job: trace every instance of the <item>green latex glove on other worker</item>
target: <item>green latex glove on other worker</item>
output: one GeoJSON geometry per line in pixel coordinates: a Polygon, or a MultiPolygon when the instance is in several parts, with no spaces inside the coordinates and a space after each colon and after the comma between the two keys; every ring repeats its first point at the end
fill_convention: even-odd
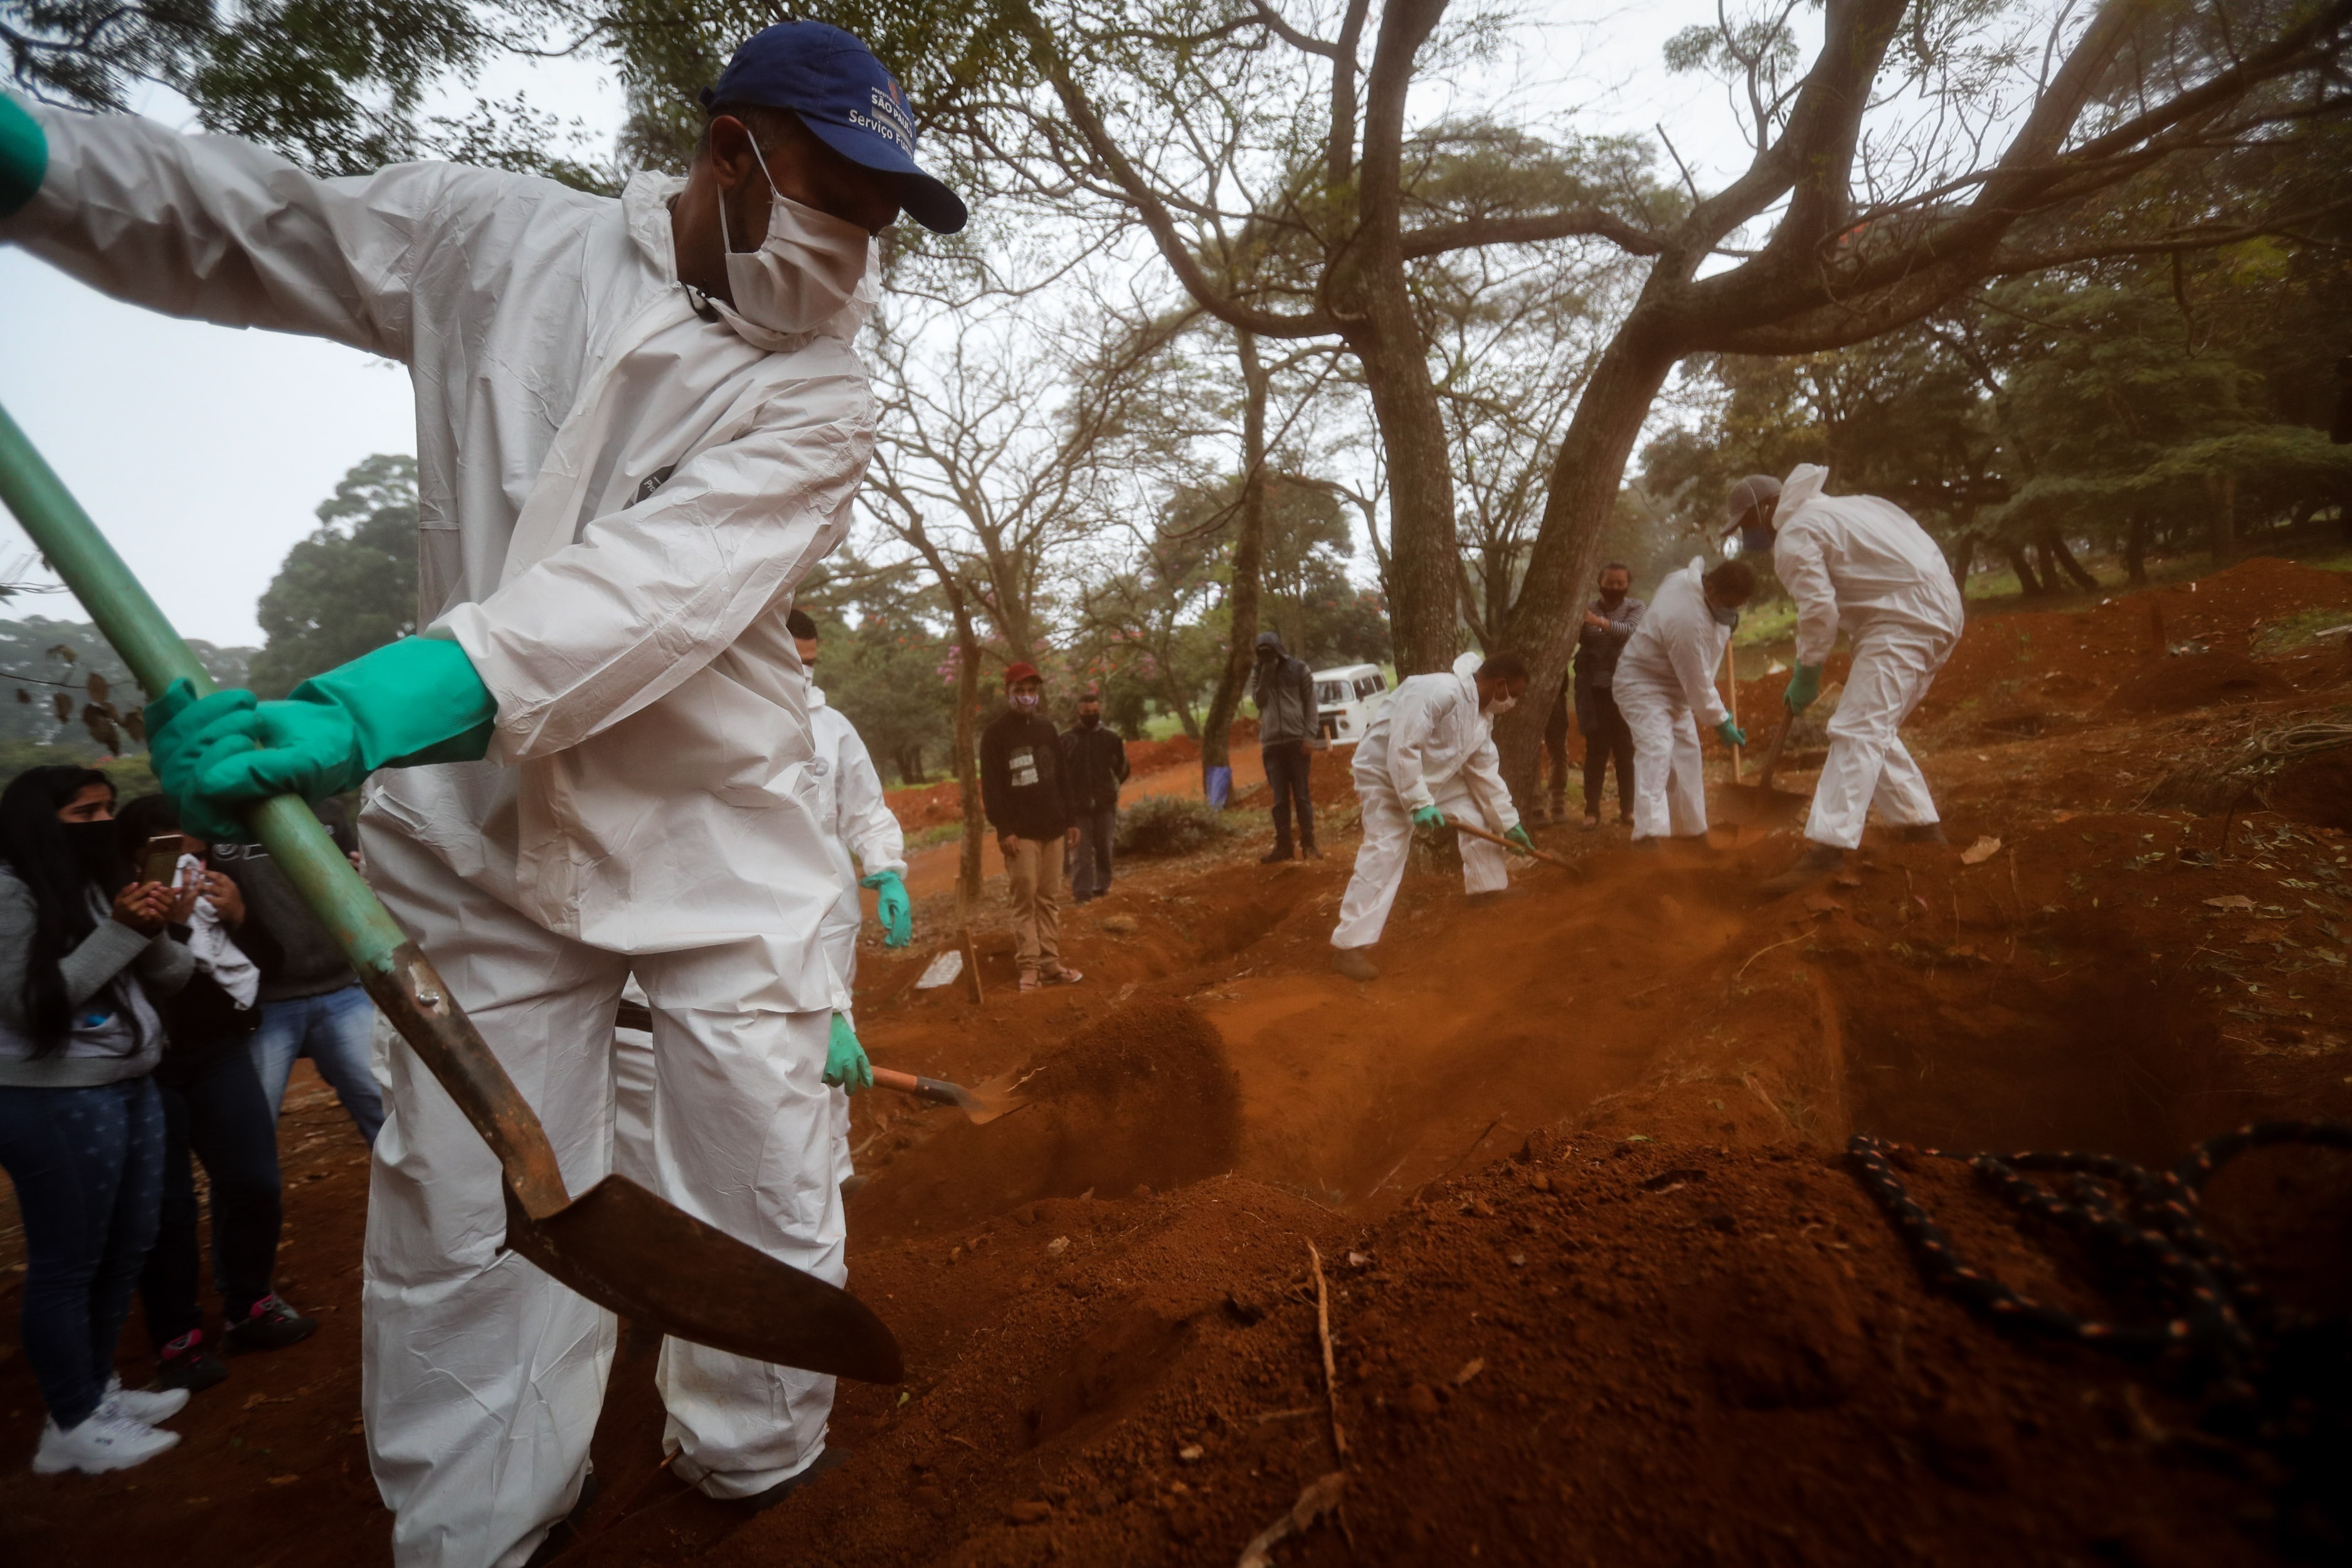
{"type": "Polygon", "coordinates": [[[1442,828],[1447,826],[1447,819],[1443,812],[1433,805],[1413,809],[1412,822],[1418,827],[1442,828]]]}
{"type": "Polygon", "coordinates": [[[259,701],[247,689],[226,690],[197,700],[187,680],[175,681],[145,712],[152,767],[188,830],[205,837],[236,840],[246,837],[243,808],[279,794],[291,793],[313,802],[354,787],[376,768],[480,759],[487,752],[497,707],[463,650],[454,641],[409,637],[303,682],[283,701],[259,701]]]}
{"type": "Polygon", "coordinates": [[[47,169],[48,154],[44,130],[11,95],[0,91],[0,220],[13,216],[29,204],[40,188],[47,169]]]}
{"type": "Polygon", "coordinates": [[[911,901],[900,875],[893,870],[885,869],[861,879],[860,887],[877,889],[877,914],[884,928],[886,948],[904,948],[909,944],[912,933],[911,901]]]}
{"type": "Polygon", "coordinates": [[[1535,854],[1535,845],[1523,825],[1515,825],[1503,835],[1504,838],[1515,847],[1515,852],[1529,856],[1535,854]]]}
{"type": "Polygon", "coordinates": [[[1725,745],[1730,747],[1744,747],[1748,742],[1747,732],[1731,719],[1727,717],[1715,725],[1715,732],[1725,745]]]}
{"type": "Polygon", "coordinates": [[[1797,665],[1784,694],[1784,705],[1790,714],[1801,713],[1819,697],[1822,667],[1801,663],[1797,665]]]}
{"type": "Polygon", "coordinates": [[[871,1065],[846,1016],[837,1012],[832,1014],[830,1041],[823,1081],[828,1086],[841,1088],[852,1095],[872,1086],[873,1079],[871,1065]]]}

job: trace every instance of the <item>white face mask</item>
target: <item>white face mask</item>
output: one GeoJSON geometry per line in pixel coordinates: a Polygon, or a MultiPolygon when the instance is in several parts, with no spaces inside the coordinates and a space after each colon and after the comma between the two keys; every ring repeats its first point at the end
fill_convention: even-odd
{"type": "Polygon", "coordinates": [[[1517,699],[1506,695],[1496,699],[1487,705],[1486,711],[1491,715],[1499,716],[1515,708],[1517,699]]]}
{"type": "Polygon", "coordinates": [[[786,334],[812,331],[848,303],[866,275],[871,237],[856,225],[796,203],[776,191],[755,142],[754,155],[771,185],[772,202],[768,237],[756,251],[736,252],[727,225],[727,202],[721,197],[719,205],[733,311],[753,325],[786,334]]]}

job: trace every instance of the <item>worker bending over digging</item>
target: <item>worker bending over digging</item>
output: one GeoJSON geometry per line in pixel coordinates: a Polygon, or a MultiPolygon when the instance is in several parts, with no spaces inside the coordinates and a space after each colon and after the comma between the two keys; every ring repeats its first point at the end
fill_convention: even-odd
{"type": "Polygon", "coordinates": [[[1752,566],[1736,557],[1706,571],[1699,559],[1665,578],[1624,648],[1614,673],[1613,696],[1632,735],[1634,755],[1633,847],[1655,849],[1663,837],[1704,840],[1707,827],[1699,724],[1704,722],[1726,746],[1744,746],[1747,736],[1732,720],[1716,686],[1716,673],[1756,580],[1752,566]]]}
{"type": "MultiPolygon", "coordinates": [[[[153,764],[192,832],[241,839],[243,808],[284,790],[317,798],[372,781],[361,825],[371,880],[436,965],[539,1115],[573,1194],[607,1173],[614,1131],[611,1047],[616,1003],[633,969],[653,1010],[656,1195],[824,1281],[845,1279],[824,1069],[850,997],[819,936],[841,892],[817,811],[806,690],[782,616],[798,582],[845,536],[877,411],[851,339],[874,304],[874,238],[906,209],[934,230],[961,228],[964,205],[919,167],[900,88],[858,40],[822,23],[772,26],[740,47],[715,88],[687,177],[639,172],[616,200],[515,174],[424,163],[325,180],[257,145],[1,100],[0,149],[47,144],[15,171],[30,197],[0,234],[108,293],[183,315],[320,335],[409,364],[418,399],[420,619],[427,627],[262,704],[240,689],[194,701],[182,682],[148,710],[153,764]]],[[[580,1497],[615,1340],[615,1318],[509,1251],[498,1161],[404,1044],[389,1058],[388,1119],[374,1146],[363,1273],[362,1404],[371,1458],[402,1568],[516,1568],[580,1497]]],[[[822,1455],[834,1380],[670,1341],[657,1371],[676,1474],[719,1498],[775,1494],[822,1455]]]]}
{"type": "Polygon", "coordinates": [[[1796,666],[1783,698],[1790,715],[1801,713],[1818,697],[1822,672],[1841,628],[1852,638],[1853,662],[1839,705],[1828,726],[1831,744],[1805,829],[1809,848],[1796,864],[1764,885],[1772,893],[1792,891],[1835,869],[1860,840],[1871,806],[1907,841],[1945,841],[1924,773],[1898,738],[1900,726],[1925,695],[1961,635],[1963,602],[1946,559],[1930,536],[1901,509],[1877,497],[1825,497],[1826,468],[1799,464],[1783,485],[1769,476],[1753,476],[1734,485],[1727,509],[1746,552],[1771,550],[1777,575],[1797,605],[1796,666]]]}
{"type": "MultiPolygon", "coordinates": [[[[821,646],[818,626],[803,609],[793,607],[785,621],[807,679],[806,697],[815,753],[805,765],[839,891],[818,929],[829,960],[844,988],[854,994],[859,933],[865,915],[859,888],[875,889],[885,948],[904,948],[912,938],[911,902],[902,877],[906,868],[903,830],[887,805],[883,785],[867,749],[850,721],[828,701],[814,679],[821,646]]],[[[635,1028],[617,1031],[614,1050],[617,1170],[650,1186],[652,1164],[651,1131],[656,1070],[650,1037],[635,1028]]],[[[848,1184],[855,1174],[850,1150],[849,1096],[872,1085],[871,1068],[854,1034],[854,1014],[851,1027],[835,1036],[824,1079],[830,1088],[830,1163],[836,1184],[848,1184]]]]}
{"type": "MultiPolygon", "coordinates": [[[[1333,968],[1353,980],[1370,981],[1379,973],[1367,951],[1378,941],[1403,878],[1415,826],[1443,827],[1451,815],[1481,823],[1528,853],[1533,847],[1504,784],[1491,733],[1492,720],[1512,708],[1528,689],[1528,674],[1517,657],[1501,653],[1475,667],[1411,677],[1401,683],[1357,746],[1351,776],[1360,805],[1362,837],[1333,937],[1333,968]]],[[[1504,851],[1466,835],[1460,841],[1465,890],[1474,905],[1492,901],[1508,886],[1504,851]]]]}

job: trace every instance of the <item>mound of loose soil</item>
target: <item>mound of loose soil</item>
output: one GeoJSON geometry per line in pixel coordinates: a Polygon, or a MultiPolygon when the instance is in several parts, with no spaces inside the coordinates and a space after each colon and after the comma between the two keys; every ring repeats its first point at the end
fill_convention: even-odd
{"type": "MultiPolygon", "coordinates": [[[[855,1465],[732,1536],[708,1560],[729,1568],[793,1564],[1223,1563],[1328,1471],[1344,1472],[1344,1538],[1329,1522],[1281,1549],[1282,1563],[2242,1563],[2269,1560],[2256,1521],[2271,1506],[2252,1471],[2195,1457],[2192,1414],[2118,1360],[2004,1339],[1928,1289],[1842,1162],[1790,1147],[1741,1151],[1543,1136],[1480,1174],[1442,1185],[1380,1226],[1346,1235],[1336,1218],[1237,1180],[1132,1205],[1047,1205],[1038,1221],[908,1247],[868,1267],[903,1300],[971,1293],[985,1323],[924,1368],[903,1406],[887,1391],[848,1391],[840,1422],[861,1434],[855,1465]],[[1346,1458],[1333,1448],[1307,1243],[1323,1249],[1346,1458]]],[[[2073,1261],[2035,1243],[1960,1165],[1925,1162],[1910,1185],[1970,1258],[2043,1299],[2088,1309],[2103,1301],[2073,1261]]]]}
{"type": "Polygon", "coordinates": [[[2241,703],[2275,698],[2292,691],[2286,682],[2247,654],[2222,650],[2209,650],[2152,658],[2123,681],[2105,701],[2104,711],[2123,717],[2175,713],[2222,703],[2241,703]]]}
{"type": "Polygon", "coordinates": [[[1119,1008],[1017,1076],[1028,1106],[992,1123],[975,1126],[952,1111],[936,1136],[875,1166],[876,1179],[851,1201],[852,1231],[881,1237],[953,1229],[1042,1198],[1174,1188],[1233,1168],[1241,1138],[1240,1095],[1217,1032],[1197,1010],[1183,1002],[1156,1001],[1119,1008]]]}

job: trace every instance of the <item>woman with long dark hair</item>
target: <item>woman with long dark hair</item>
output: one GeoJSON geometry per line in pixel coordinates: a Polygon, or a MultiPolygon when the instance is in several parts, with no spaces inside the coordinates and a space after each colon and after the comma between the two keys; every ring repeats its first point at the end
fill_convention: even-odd
{"type": "Polygon", "coordinates": [[[33,1464],[37,1472],[100,1472],[131,1467],[169,1448],[178,1438],[153,1426],[185,1405],[185,1391],[125,1391],[112,1373],[113,1352],[158,1221],[163,1149],[163,1115],[151,1078],[163,1035],[152,997],[176,994],[193,971],[190,952],[164,931],[179,902],[170,887],[129,880],[111,819],[114,790],[101,773],[60,764],[27,770],[0,793],[0,1162],[14,1182],[27,1246],[21,1340],[49,1413],[33,1464]]]}

